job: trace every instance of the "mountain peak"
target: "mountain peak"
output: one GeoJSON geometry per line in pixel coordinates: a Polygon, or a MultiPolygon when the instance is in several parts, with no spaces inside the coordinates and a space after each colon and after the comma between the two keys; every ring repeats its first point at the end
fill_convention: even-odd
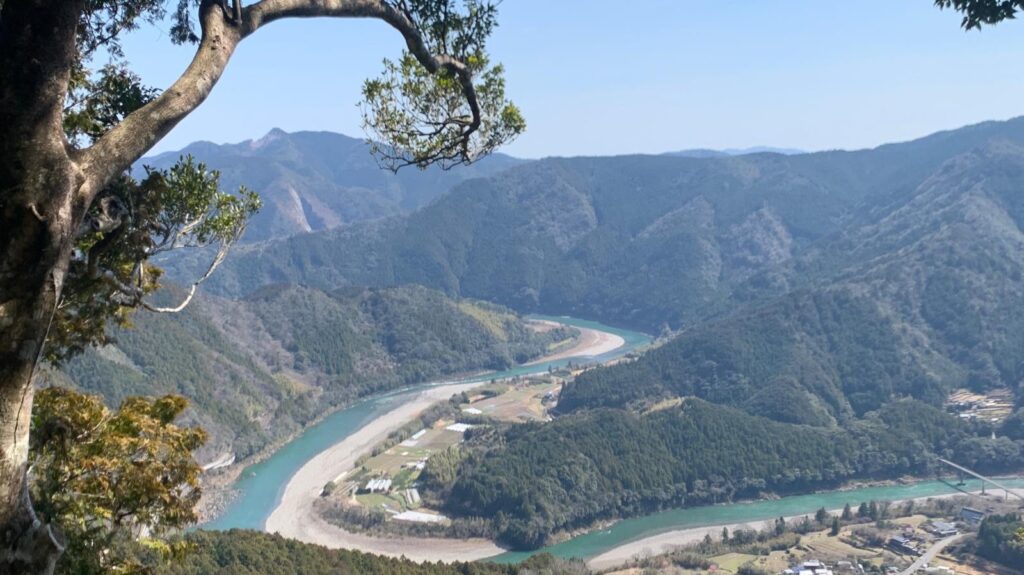
{"type": "Polygon", "coordinates": [[[250,142],[250,147],[253,149],[258,149],[263,147],[270,143],[282,138],[288,136],[288,133],[281,129],[276,127],[274,127],[262,137],[250,142]]]}

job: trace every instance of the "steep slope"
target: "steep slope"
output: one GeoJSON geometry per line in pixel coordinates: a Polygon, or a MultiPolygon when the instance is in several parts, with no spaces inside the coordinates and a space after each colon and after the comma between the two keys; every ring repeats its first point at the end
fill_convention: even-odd
{"type": "Polygon", "coordinates": [[[366,141],[328,132],[303,132],[289,133],[276,129],[259,139],[233,144],[218,145],[207,142],[194,143],[181,150],[143,159],[139,164],[160,168],[170,167],[181,155],[191,154],[211,168],[221,170],[223,189],[233,190],[242,184],[259,193],[264,203],[264,208],[249,225],[244,240],[253,241],[287,237],[296,234],[333,228],[341,225],[410,212],[425,205],[458,183],[467,179],[489,175],[523,162],[500,154],[493,155],[476,164],[447,171],[433,168],[426,170],[407,169],[395,174],[380,168],[370,154],[366,141]]]}
{"type": "Polygon", "coordinates": [[[222,294],[245,294],[265,284],[291,279],[325,288],[346,284],[383,286],[418,283],[456,294],[492,300],[523,310],[573,313],[651,330],[686,326],[732,310],[737,302],[777,295],[855,263],[865,252],[835,254],[824,247],[815,261],[799,259],[824,245],[838,246],[845,230],[868,226],[912,200],[922,183],[951,158],[996,141],[1024,143],[1024,118],[1007,122],[988,123],[871,150],[797,155],[759,154],[726,158],[630,157],[553,159],[523,165],[489,178],[469,181],[413,215],[252,246],[237,252],[210,286],[222,294]]]}
{"type": "Polygon", "coordinates": [[[240,301],[204,297],[180,315],[136,314],[136,328],[116,332],[117,345],[86,352],[49,377],[51,382],[64,382],[101,395],[115,406],[127,395],[184,394],[192,403],[187,419],[209,430],[212,439],[201,455],[206,461],[229,451],[242,459],[338,405],[362,395],[455,373],[485,369],[501,369],[544,353],[550,343],[572,336],[563,330],[537,334],[508,310],[483,302],[454,301],[426,288],[356,289],[328,293],[298,286],[273,286],[240,301]]]}
{"type": "Polygon", "coordinates": [[[1024,178],[1024,148],[1008,144],[995,144],[951,160],[924,183],[912,199],[870,224],[846,230],[840,238],[822,245],[782,269],[766,273],[782,283],[794,283],[803,270],[818,269],[819,278],[810,287],[785,294],[766,304],[750,305],[720,321],[699,325],[635,363],[586,374],[566,388],[559,406],[564,412],[585,407],[640,405],[673,396],[696,395],[786,421],[825,424],[872,410],[896,397],[913,396],[938,406],[951,388],[965,386],[980,389],[1008,386],[1016,390],[1024,379],[1024,233],[1024,203],[1019,187],[1024,178]],[[853,262],[836,272],[820,275],[843,262],[853,262]]]}

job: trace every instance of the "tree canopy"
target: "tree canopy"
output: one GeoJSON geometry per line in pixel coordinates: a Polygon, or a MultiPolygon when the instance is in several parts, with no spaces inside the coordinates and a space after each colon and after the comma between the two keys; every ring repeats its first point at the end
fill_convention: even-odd
{"type": "Polygon", "coordinates": [[[935,4],[941,8],[951,8],[963,14],[962,26],[966,29],[979,29],[984,25],[992,25],[1008,19],[1014,19],[1018,11],[1024,9],[1024,0],[936,0],[935,4]]]}
{"type": "Polygon", "coordinates": [[[180,554],[182,546],[166,542],[161,538],[196,521],[195,506],[201,495],[199,483],[200,470],[191,453],[204,443],[206,435],[200,428],[179,428],[174,422],[189,403],[181,396],[166,396],[153,400],[136,397],[127,398],[116,412],[108,409],[99,398],[60,388],[46,388],[37,394],[33,415],[31,491],[36,510],[44,519],[59,522],[69,542],[58,571],[81,574],[136,571],[134,555],[130,548],[141,543],[165,556],[180,554]]]}

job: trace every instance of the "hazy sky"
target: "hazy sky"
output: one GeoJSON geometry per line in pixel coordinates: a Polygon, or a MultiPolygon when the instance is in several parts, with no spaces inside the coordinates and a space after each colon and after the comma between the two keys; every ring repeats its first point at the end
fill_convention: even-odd
{"type": "MultiPolygon", "coordinates": [[[[508,93],[526,115],[529,131],[503,151],[522,157],[610,154],[767,145],[810,150],[869,147],[989,119],[1005,119],[1024,113],[1024,21],[1013,21],[979,32],[962,32],[957,13],[935,9],[931,0],[503,0],[499,28],[489,44],[493,58],[506,64],[508,93]]],[[[398,55],[402,44],[400,35],[380,22],[321,19],[273,23],[243,42],[211,97],[159,144],[155,151],[177,149],[192,141],[234,142],[261,136],[275,126],[288,130],[331,130],[362,137],[357,103],[363,78],[378,74],[382,57],[398,55]]],[[[191,59],[191,48],[172,46],[161,29],[147,28],[132,35],[126,44],[128,58],[147,84],[168,86],[191,59]]]]}

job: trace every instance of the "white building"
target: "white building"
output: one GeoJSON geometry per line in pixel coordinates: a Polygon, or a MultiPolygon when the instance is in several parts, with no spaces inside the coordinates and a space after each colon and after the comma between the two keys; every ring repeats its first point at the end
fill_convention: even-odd
{"type": "Polygon", "coordinates": [[[389,493],[392,483],[391,479],[382,479],[372,479],[367,482],[364,488],[364,490],[370,493],[389,493]]]}

